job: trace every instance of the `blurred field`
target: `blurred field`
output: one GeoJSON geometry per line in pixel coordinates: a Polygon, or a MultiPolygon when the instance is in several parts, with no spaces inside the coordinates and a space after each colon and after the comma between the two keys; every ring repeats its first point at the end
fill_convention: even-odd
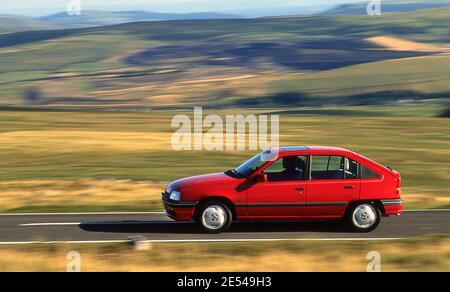
{"type": "Polygon", "coordinates": [[[102,180],[88,179],[75,179],[71,180],[27,180],[0,182],[0,212],[8,211],[13,212],[38,211],[41,212],[71,212],[75,211],[82,212],[107,211],[111,212],[116,211],[133,211],[140,210],[145,211],[160,210],[161,192],[165,189],[165,185],[158,183],[145,182],[126,180],[118,180],[106,179],[102,180]]]}
{"type": "Polygon", "coordinates": [[[81,271],[198,271],[216,272],[221,271],[240,272],[253,271],[353,271],[366,272],[368,261],[366,257],[369,252],[376,251],[381,254],[381,271],[450,271],[450,238],[435,236],[397,241],[373,242],[314,242],[293,242],[225,243],[212,243],[192,244],[188,243],[168,244],[154,244],[151,251],[132,251],[124,244],[92,245],[48,245],[8,246],[0,247],[0,271],[65,271],[68,263],[66,259],[67,253],[71,251],[78,251],[81,256],[81,271]],[[404,252],[414,250],[414,253],[404,252]]]}
{"type": "MultiPolygon", "coordinates": [[[[3,170],[0,174],[0,211],[5,212],[55,211],[144,211],[160,209],[160,194],[164,189],[167,182],[182,177],[211,172],[220,172],[234,167],[251,156],[253,152],[217,152],[173,151],[170,144],[170,136],[176,129],[169,127],[174,115],[184,113],[192,117],[192,111],[114,112],[52,111],[9,111],[0,111],[1,130],[0,135],[0,158],[3,170]]],[[[439,106],[417,106],[310,108],[296,108],[286,111],[272,109],[205,111],[204,115],[209,113],[220,114],[276,113],[280,115],[281,145],[329,145],[346,147],[400,171],[403,178],[403,191],[407,208],[441,208],[450,206],[450,179],[448,170],[450,166],[450,120],[436,117],[441,111],[439,106]]]]}

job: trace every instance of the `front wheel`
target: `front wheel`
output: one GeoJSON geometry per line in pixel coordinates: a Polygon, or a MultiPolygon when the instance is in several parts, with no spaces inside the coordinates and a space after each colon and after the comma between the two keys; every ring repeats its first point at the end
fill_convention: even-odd
{"type": "Polygon", "coordinates": [[[370,203],[358,203],[353,206],[349,211],[347,215],[347,222],[352,228],[354,230],[358,232],[370,232],[374,230],[379,226],[381,219],[381,212],[374,204],[370,203]]]}
{"type": "Polygon", "coordinates": [[[228,207],[224,204],[220,202],[208,202],[202,206],[198,214],[197,223],[203,230],[209,233],[219,233],[223,232],[228,229],[231,224],[232,220],[232,214],[228,207]]]}

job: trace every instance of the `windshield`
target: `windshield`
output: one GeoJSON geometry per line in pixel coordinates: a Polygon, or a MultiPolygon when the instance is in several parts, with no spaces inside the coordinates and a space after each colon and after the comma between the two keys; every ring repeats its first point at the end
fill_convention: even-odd
{"type": "Polygon", "coordinates": [[[249,176],[263,165],[268,161],[271,159],[267,159],[269,154],[272,152],[268,150],[256,155],[245,162],[232,171],[239,175],[244,177],[248,177],[249,176]]]}

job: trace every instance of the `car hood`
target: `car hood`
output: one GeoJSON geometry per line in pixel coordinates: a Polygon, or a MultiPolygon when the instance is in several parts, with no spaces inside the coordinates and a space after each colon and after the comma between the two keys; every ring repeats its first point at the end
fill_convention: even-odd
{"type": "Polygon", "coordinates": [[[189,177],[177,180],[169,184],[167,190],[169,193],[173,190],[180,191],[184,189],[199,188],[206,185],[211,186],[237,185],[241,180],[230,176],[223,173],[212,173],[214,174],[209,174],[189,177]]]}

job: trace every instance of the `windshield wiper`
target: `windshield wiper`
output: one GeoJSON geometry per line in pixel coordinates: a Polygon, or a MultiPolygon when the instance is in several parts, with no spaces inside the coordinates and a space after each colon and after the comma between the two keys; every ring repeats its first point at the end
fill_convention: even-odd
{"type": "Polygon", "coordinates": [[[245,176],[238,172],[234,169],[230,170],[229,170],[225,172],[225,174],[229,174],[227,175],[243,178],[245,178],[245,176]]]}

